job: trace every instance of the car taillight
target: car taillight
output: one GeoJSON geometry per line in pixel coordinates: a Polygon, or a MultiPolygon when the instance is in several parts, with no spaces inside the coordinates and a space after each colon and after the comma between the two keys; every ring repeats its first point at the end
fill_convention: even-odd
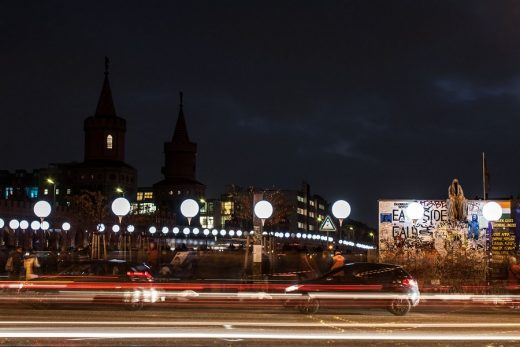
{"type": "Polygon", "coordinates": [[[127,271],[127,276],[132,277],[136,277],[147,278],[147,279],[152,277],[151,274],[146,271],[142,272],[136,271],[129,271],[128,273],[127,271]]]}
{"type": "Polygon", "coordinates": [[[417,287],[418,285],[416,280],[411,278],[407,278],[407,279],[402,280],[402,284],[407,287],[417,287]]]}

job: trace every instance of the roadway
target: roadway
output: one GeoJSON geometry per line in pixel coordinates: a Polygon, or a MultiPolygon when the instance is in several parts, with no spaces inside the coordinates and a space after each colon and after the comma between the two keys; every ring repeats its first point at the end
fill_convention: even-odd
{"type": "Polygon", "coordinates": [[[58,308],[47,310],[8,306],[0,310],[0,344],[16,346],[38,345],[69,346],[139,346],[143,345],[222,346],[338,346],[342,345],[365,346],[441,346],[520,346],[520,310],[501,307],[480,308],[464,307],[448,310],[416,307],[408,316],[396,317],[383,310],[371,309],[362,310],[328,311],[313,315],[304,315],[288,309],[194,309],[188,308],[174,309],[170,307],[156,308],[148,307],[140,311],[129,311],[119,307],[91,307],[58,308]]]}

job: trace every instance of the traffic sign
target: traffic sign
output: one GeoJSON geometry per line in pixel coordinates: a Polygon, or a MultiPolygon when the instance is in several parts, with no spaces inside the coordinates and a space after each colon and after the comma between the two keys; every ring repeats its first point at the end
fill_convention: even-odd
{"type": "Polygon", "coordinates": [[[336,225],[335,225],[330,216],[327,215],[321,225],[319,230],[322,231],[337,231],[336,225]]]}

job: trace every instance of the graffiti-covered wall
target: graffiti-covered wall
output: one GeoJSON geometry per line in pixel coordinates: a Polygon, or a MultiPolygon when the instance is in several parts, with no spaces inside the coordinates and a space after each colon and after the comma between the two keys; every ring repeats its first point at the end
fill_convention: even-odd
{"type": "MultiPolygon", "coordinates": [[[[495,264],[507,262],[507,256],[513,253],[516,247],[515,234],[515,224],[511,216],[511,201],[496,201],[501,205],[503,214],[501,219],[490,226],[489,222],[484,218],[482,211],[486,201],[476,200],[465,200],[465,218],[461,220],[454,220],[449,218],[449,208],[447,200],[418,200],[425,210],[422,218],[415,221],[410,220],[406,215],[406,207],[416,200],[379,200],[379,254],[382,261],[403,252],[426,252],[437,258],[444,258],[456,252],[475,255],[484,260],[492,260],[495,264]]],[[[503,270],[497,270],[496,276],[504,276],[503,270]]]]}

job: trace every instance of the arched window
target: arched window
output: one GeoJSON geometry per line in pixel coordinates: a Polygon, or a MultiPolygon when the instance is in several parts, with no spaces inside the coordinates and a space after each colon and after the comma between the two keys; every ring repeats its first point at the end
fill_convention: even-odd
{"type": "Polygon", "coordinates": [[[106,139],[106,148],[108,149],[112,149],[113,147],[113,139],[112,135],[108,135],[106,139]]]}

